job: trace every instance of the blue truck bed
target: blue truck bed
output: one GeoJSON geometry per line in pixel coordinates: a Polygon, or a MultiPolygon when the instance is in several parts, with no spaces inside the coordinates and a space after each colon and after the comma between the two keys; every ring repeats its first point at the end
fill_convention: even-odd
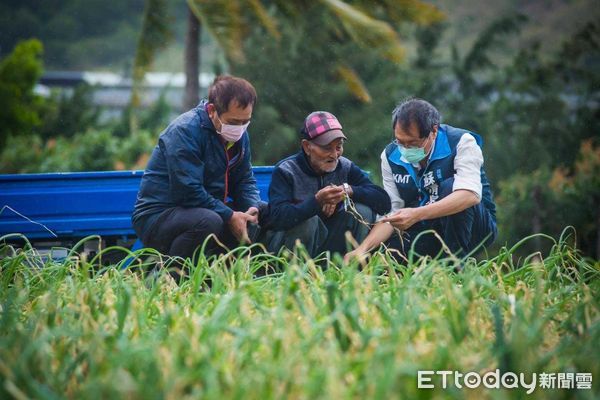
{"type": "MultiPolygon", "coordinates": [[[[93,235],[126,239],[136,238],[130,220],[143,171],[138,171],[118,171],[0,175],[0,236],[16,233],[24,234],[30,241],[49,240],[75,239],[93,235]],[[36,222],[30,222],[26,218],[36,222]]],[[[271,178],[273,167],[253,167],[262,199],[268,202],[268,188],[271,178]]]]}

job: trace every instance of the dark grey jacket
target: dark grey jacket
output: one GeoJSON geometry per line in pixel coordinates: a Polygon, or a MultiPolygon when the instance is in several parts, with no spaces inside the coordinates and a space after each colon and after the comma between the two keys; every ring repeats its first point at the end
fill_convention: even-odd
{"type": "Polygon", "coordinates": [[[322,175],[317,174],[311,167],[304,152],[302,151],[279,162],[276,166],[269,189],[269,207],[268,228],[276,230],[287,230],[315,215],[319,215],[321,210],[315,196],[318,191],[329,184],[339,185],[346,183],[353,187],[353,202],[367,205],[375,212],[382,215],[390,211],[391,205],[390,199],[385,190],[372,183],[366,174],[348,158],[341,157],[336,168],[333,172],[322,175]]]}

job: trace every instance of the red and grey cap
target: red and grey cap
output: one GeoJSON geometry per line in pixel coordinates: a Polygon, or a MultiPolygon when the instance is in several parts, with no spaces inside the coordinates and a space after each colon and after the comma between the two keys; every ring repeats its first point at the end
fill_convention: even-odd
{"type": "Polygon", "coordinates": [[[342,131],[342,127],[337,118],[331,113],[323,111],[317,111],[308,115],[305,120],[302,132],[304,139],[308,140],[318,145],[327,145],[336,139],[340,138],[347,139],[342,131]]]}

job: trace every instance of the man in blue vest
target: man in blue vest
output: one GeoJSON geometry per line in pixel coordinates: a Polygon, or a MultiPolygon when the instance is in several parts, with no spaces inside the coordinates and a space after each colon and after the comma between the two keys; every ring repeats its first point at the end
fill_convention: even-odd
{"type": "Polygon", "coordinates": [[[196,249],[212,234],[229,246],[249,242],[248,226],[258,222],[260,198],[251,166],[249,138],[247,130],[257,96],[254,87],[244,79],[230,76],[218,76],[208,90],[208,100],[202,100],[198,106],[175,119],[161,134],[143,175],[132,219],[133,227],[145,246],[152,247],[165,254],[184,258],[192,257],[196,249]]]}
{"type": "Polygon", "coordinates": [[[392,202],[392,211],[380,220],[367,237],[356,249],[345,256],[346,260],[363,257],[372,249],[384,243],[405,253],[413,246],[416,252],[421,255],[436,256],[443,247],[436,235],[422,232],[435,231],[453,253],[464,256],[478,248],[492,243],[497,234],[495,206],[489,182],[484,171],[480,137],[475,133],[440,123],[440,114],[434,106],[422,99],[410,99],[398,105],[393,112],[392,121],[395,140],[385,148],[381,156],[382,171],[384,187],[392,202]],[[402,239],[397,235],[403,231],[402,239]]]}

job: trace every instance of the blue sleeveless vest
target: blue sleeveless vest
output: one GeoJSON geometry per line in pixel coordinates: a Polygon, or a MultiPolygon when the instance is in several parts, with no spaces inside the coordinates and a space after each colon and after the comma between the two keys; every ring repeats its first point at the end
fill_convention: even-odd
{"type": "MultiPolygon", "coordinates": [[[[417,171],[410,163],[402,161],[400,152],[396,143],[390,143],[385,150],[392,172],[395,183],[401,198],[405,201],[405,207],[419,207],[431,202],[432,203],[439,199],[438,191],[444,181],[453,178],[455,173],[454,164],[456,153],[456,148],[463,134],[472,134],[480,148],[482,147],[482,139],[478,134],[462,129],[455,128],[442,123],[439,127],[434,149],[425,168],[417,171]]],[[[482,202],[484,206],[490,213],[496,223],[496,208],[489,182],[482,165],[481,172],[482,194],[482,202]]]]}

